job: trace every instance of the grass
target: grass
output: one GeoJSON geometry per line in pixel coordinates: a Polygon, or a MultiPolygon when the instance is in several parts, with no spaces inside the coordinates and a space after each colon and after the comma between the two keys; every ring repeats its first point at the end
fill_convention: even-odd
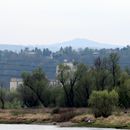
{"type": "Polygon", "coordinates": [[[80,127],[90,127],[103,128],[111,128],[124,129],[129,129],[130,127],[129,125],[113,124],[109,125],[111,124],[104,124],[100,123],[102,124],[98,123],[100,124],[96,123],[88,123],[82,122],[80,123],[75,125],[75,126],[80,127]]]}
{"type": "Polygon", "coordinates": [[[0,123],[9,124],[43,124],[56,122],[57,123],[70,122],[70,125],[72,122],[72,126],[83,127],[90,127],[109,128],[115,128],[126,129],[130,129],[130,111],[127,112],[129,113],[125,113],[122,111],[114,112],[113,115],[112,115],[107,118],[102,118],[104,117],[99,118],[95,118],[88,109],[84,108],[78,108],[80,109],[75,108],[71,109],[72,108],[65,108],[55,109],[45,108],[43,109],[22,109],[4,110],[0,110],[0,123]],[[90,119],[94,122],[89,123],[85,122],[85,119],[90,119]]]}
{"type": "Polygon", "coordinates": [[[48,111],[50,110],[45,111],[47,110],[46,109],[42,110],[44,109],[16,109],[12,110],[0,110],[0,123],[11,124],[17,124],[15,123],[19,124],[20,123],[25,124],[40,123],[49,122],[51,119],[51,117],[48,111]]]}
{"type": "Polygon", "coordinates": [[[74,126],[83,127],[92,127],[107,128],[111,128],[126,129],[130,129],[130,119],[129,114],[125,114],[121,112],[121,114],[117,115],[119,116],[112,114],[114,115],[112,115],[107,118],[102,118],[104,117],[98,118],[93,118],[95,117],[90,114],[81,115],[76,117],[72,119],[72,122],[78,123],[74,126]],[[94,121],[90,123],[82,121],[86,118],[90,118],[94,121]]]}

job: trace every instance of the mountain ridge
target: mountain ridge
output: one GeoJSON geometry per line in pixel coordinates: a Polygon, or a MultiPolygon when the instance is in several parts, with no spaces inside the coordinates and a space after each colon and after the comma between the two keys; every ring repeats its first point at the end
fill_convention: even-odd
{"type": "Polygon", "coordinates": [[[26,47],[30,49],[34,49],[35,47],[43,49],[43,48],[47,48],[54,52],[59,50],[62,46],[64,48],[69,46],[73,47],[71,48],[78,50],[76,49],[82,48],[82,49],[87,47],[91,49],[104,49],[102,48],[108,49],[112,49],[125,47],[122,45],[118,45],[106,43],[102,43],[91,40],[86,39],[82,39],[76,38],[78,39],[74,39],[67,41],[65,41],[57,43],[46,45],[26,45],[28,46],[24,45],[19,45],[11,44],[13,45],[5,44],[0,44],[0,50],[6,50],[15,51],[19,52],[22,49],[26,48],[26,47]]]}
{"type": "Polygon", "coordinates": [[[58,50],[62,47],[65,48],[63,47],[71,46],[72,48],[78,50],[76,49],[82,48],[86,48],[87,47],[91,49],[103,49],[104,48],[109,49],[113,48],[112,49],[125,47],[122,45],[117,45],[106,43],[102,43],[91,40],[85,39],[72,39],[74,40],[66,41],[62,42],[53,44],[51,45],[49,45],[45,46],[51,50],[55,50],[54,51],[58,50]]]}

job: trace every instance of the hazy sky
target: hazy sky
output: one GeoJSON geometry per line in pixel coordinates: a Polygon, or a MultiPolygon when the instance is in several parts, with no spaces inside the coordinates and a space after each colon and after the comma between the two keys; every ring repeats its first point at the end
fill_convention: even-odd
{"type": "Polygon", "coordinates": [[[84,38],[97,41],[110,43],[121,44],[130,44],[130,0],[0,0],[0,43],[11,44],[44,44],[53,43],[61,41],[64,41],[77,38],[84,38]]]}

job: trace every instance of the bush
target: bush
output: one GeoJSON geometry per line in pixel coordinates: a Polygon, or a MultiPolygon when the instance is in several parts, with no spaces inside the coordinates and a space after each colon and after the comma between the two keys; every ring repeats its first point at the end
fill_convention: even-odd
{"type": "Polygon", "coordinates": [[[52,119],[53,122],[65,122],[69,121],[74,117],[76,116],[76,113],[72,111],[69,112],[63,113],[62,113],[54,115],[52,119]]]}
{"type": "Polygon", "coordinates": [[[114,106],[116,106],[118,102],[118,93],[114,90],[110,92],[109,92],[106,90],[102,91],[93,91],[90,97],[89,102],[89,103],[92,108],[92,112],[94,113],[95,117],[99,117],[104,116],[102,117],[107,117],[112,114],[112,113],[114,106]]]}
{"type": "Polygon", "coordinates": [[[120,87],[118,88],[119,100],[120,106],[127,109],[128,108],[130,107],[130,79],[129,79],[125,81],[124,82],[121,86],[120,84],[120,87]]]}
{"type": "Polygon", "coordinates": [[[21,107],[21,102],[19,100],[15,99],[11,102],[6,102],[5,107],[8,109],[20,109],[21,107]]]}
{"type": "Polygon", "coordinates": [[[51,113],[52,114],[58,114],[60,112],[60,108],[56,107],[58,108],[54,108],[51,113]]]}

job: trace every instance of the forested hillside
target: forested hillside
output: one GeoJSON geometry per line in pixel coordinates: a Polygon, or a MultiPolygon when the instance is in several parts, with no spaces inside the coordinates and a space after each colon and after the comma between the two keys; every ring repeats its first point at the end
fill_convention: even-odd
{"type": "Polygon", "coordinates": [[[120,64],[122,68],[129,67],[130,65],[130,46],[128,46],[121,49],[117,48],[118,49],[102,49],[98,50],[86,48],[84,49],[75,50],[70,47],[62,48],[58,51],[57,52],[53,52],[48,49],[40,49],[36,48],[32,50],[31,50],[28,48],[23,49],[19,52],[7,51],[9,50],[0,51],[0,83],[6,87],[9,87],[9,84],[10,78],[15,77],[20,77],[22,72],[25,71],[29,71],[29,72],[33,70],[39,66],[42,67],[48,78],[51,80],[55,79],[56,67],[58,64],[63,63],[65,59],[69,62],[73,62],[84,63],[88,65],[88,66],[92,66],[95,58],[98,57],[104,57],[109,55],[110,53],[115,52],[120,56],[120,64]]]}

